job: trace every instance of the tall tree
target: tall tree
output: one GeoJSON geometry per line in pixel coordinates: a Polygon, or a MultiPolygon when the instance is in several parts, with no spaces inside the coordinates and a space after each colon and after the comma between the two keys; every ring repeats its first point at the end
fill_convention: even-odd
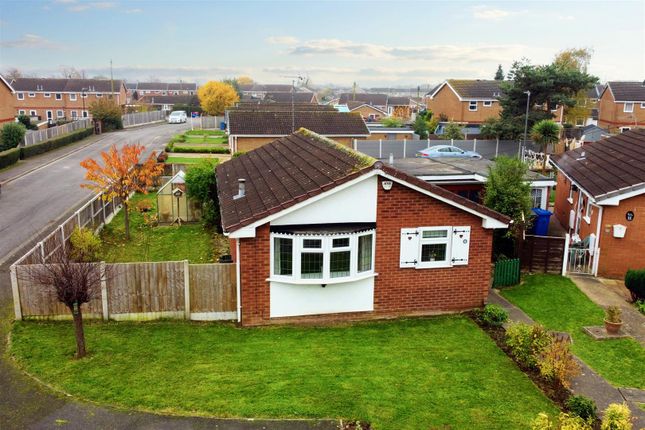
{"type": "Polygon", "coordinates": [[[231,82],[226,82],[210,81],[200,87],[197,94],[202,108],[208,115],[220,115],[224,113],[225,109],[233,105],[239,101],[240,97],[234,86],[234,80],[231,82]]]}
{"type": "Polygon", "coordinates": [[[8,81],[9,81],[24,77],[22,71],[17,68],[13,67],[8,69],[7,69],[3,75],[8,81]]]}
{"type": "Polygon", "coordinates": [[[559,141],[560,133],[560,127],[553,121],[545,119],[535,123],[531,129],[531,137],[535,143],[537,143],[541,148],[544,155],[544,160],[542,164],[542,172],[545,173],[546,169],[546,161],[548,149],[548,145],[557,143],[559,141]]]}
{"type": "Polygon", "coordinates": [[[116,197],[121,199],[123,205],[125,224],[125,230],[126,240],[130,239],[129,224],[129,203],[130,195],[135,192],[147,193],[149,188],[153,185],[155,180],[163,171],[163,165],[156,162],[156,155],[153,151],[146,160],[142,161],[141,156],[145,148],[138,144],[126,144],[119,151],[114,144],[107,152],[101,152],[103,165],[91,158],[85,159],[79,164],[86,169],[85,179],[88,183],[83,183],[81,187],[90,189],[98,193],[103,193],[103,197],[106,201],[116,197]]]}
{"type": "MultiPolygon", "coordinates": [[[[589,48],[574,48],[561,51],[555,56],[553,64],[565,70],[582,72],[586,73],[590,61],[593,54],[593,50],[589,48]]],[[[585,119],[591,116],[592,105],[588,103],[587,90],[579,90],[574,97],[576,103],[571,106],[566,106],[564,110],[564,115],[567,122],[575,125],[578,119],[585,119]]]]}
{"type": "Polygon", "coordinates": [[[504,80],[504,73],[501,64],[499,64],[496,72],[494,78],[494,80],[498,80],[500,81],[504,80]]]}
{"type": "Polygon", "coordinates": [[[85,71],[81,69],[81,70],[71,67],[62,66],[60,69],[60,72],[63,78],[72,79],[85,79],[86,75],[85,71]]]}
{"type": "Polygon", "coordinates": [[[240,76],[235,79],[239,85],[250,85],[254,83],[254,80],[251,78],[247,76],[240,76]]]}

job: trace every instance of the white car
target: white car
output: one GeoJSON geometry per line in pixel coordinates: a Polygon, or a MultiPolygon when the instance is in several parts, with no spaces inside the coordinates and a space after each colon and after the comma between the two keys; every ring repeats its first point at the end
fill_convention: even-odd
{"type": "Polygon", "coordinates": [[[186,123],[187,121],[187,115],[185,111],[173,111],[168,117],[168,123],[172,124],[175,123],[186,123]]]}

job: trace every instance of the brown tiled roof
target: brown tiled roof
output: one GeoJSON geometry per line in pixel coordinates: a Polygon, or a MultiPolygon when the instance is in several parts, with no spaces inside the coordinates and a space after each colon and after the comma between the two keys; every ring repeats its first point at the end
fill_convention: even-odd
{"type": "Polygon", "coordinates": [[[346,104],[350,101],[359,101],[368,104],[380,106],[387,106],[388,96],[387,94],[358,93],[355,94],[351,93],[341,93],[338,104],[346,104]]]}
{"type": "Polygon", "coordinates": [[[287,84],[259,84],[255,83],[253,84],[248,84],[240,85],[240,90],[243,91],[266,92],[291,92],[294,86],[287,84]]]}
{"type": "Polygon", "coordinates": [[[410,97],[406,97],[396,96],[394,97],[389,97],[388,100],[388,105],[391,106],[409,106],[410,104],[410,97]]]}
{"type": "MultiPolygon", "coordinates": [[[[293,129],[292,113],[288,111],[254,111],[232,110],[228,112],[228,127],[231,135],[287,135],[292,133],[293,129]]],[[[369,130],[359,115],[334,111],[295,111],[295,130],[305,128],[320,134],[330,136],[346,136],[369,135],[369,130]]]]}
{"type": "Polygon", "coordinates": [[[156,105],[161,105],[168,104],[166,105],[183,104],[197,106],[199,105],[199,101],[197,95],[153,95],[149,94],[141,97],[139,99],[142,103],[146,103],[156,105]]]}
{"type": "Polygon", "coordinates": [[[552,163],[597,200],[614,196],[640,189],[645,190],[645,129],[638,129],[625,132],[584,146],[552,157],[552,163]]]}
{"type": "Polygon", "coordinates": [[[350,111],[358,108],[362,106],[367,106],[382,113],[387,114],[385,111],[378,107],[364,102],[358,101],[351,101],[351,100],[347,102],[347,106],[350,111]]]}
{"type": "Polygon", "coordinates": [[[614,96],[615,101],[628,101],[645,102],[645,81],[609,81],[607,84],[614,96]]]}
{"type": "Polygon", "coordinates": [[[288,102],[290,103],[293,97],[294,102],[299,103],[314,103],[314,93],[296,92],[297,93],[283,92],[267,92],[265,95],[265,99],[270,100],[277,102],[288,102]]]}
{"type": "Polygon", "coordinates": [[[493,99],[498,98],[501,92],[500,83],[503,81],[491,80],[465,80],[449,79],[447,82],[457,93],[461,98],[468,99],[493,99]]]}
{"type": "MultiPolygon", "coordinates": [[[[80,92],[84,88],[89,92],[110,93],[112,85],[110,80],[96,79],[65,79],[43,78],[18,78],[13,81],[12,86],[16,91],[34,92],[38,91],[43,92],[80,92]]],[[[119,92],[122,84],[122,80],[113,80],[113,87],[115,92],[119,92]]]]}
{"type": "Polygon", "coordinates": [[[280,111],[291,112],[292,108],[297,111],[337,111],[332,105],[323,105],[312,103],[299,103],[297,102],[292,105],[292,103],[287,103],[267,101],[246,102],[240,102],[235,106],[228,109],[230,111],[280,111]]]}
{"type": "Polygon", "coordinates": [[[333,188],[369,172],[377,168],[390,175],[485,215],[507,223],[507,217],[435,185],[423,181],[400,171],[307,130],[302,129],[295,133],[284,137],[217,166],[217,184],[222,223],[225,232],[232,232],[333,188]],[[246,179],[246,192],[244,197],[236,199],[239,179],[246,179]]]}

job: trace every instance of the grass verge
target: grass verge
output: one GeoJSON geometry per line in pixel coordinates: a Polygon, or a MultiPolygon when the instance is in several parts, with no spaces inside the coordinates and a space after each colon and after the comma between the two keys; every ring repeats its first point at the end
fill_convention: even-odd
{"type": "Polygon", "coordinates": [[[527,277],[523,283],[517,286],[501,290],[501,294],[524,311],[532,318],[549,329],[559,331],[565,331],[571,334],[573,340],[572,351],[588,365],[614,385],[641,388],[645,388],[645,349],[634,339],[623,339],[596,341],[582,331],[582,327],[603,325],[604,311],[577,288],[575,284],[568,278],[552,275],[532,275],[527,277]]]}
{"type": "Polygon", "coordinates": [[[71,359],[74,351],[73,326],[68,322],[21,322],[14,325],[11,353],[26,370],[45,381],[69,393],[98,402],[167,413],[210,415],[226,417],[309,418],[346,418],[370,421],[376,429],[417,429],[438,428],[465,429],[525,429],[538,412],[557,413],[556,408],[476,325],[465,316],[373,322],[329,327],[280,327],[240,329],[228,324],[175,322],[127,323],[87,323],[86,330],[90,358],[79,361],[71,359]]]}

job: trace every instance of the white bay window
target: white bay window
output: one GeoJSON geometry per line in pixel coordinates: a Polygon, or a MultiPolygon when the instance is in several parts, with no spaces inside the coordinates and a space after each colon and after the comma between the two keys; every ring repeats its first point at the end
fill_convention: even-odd
{"type": "Polygon", "coordinates": [[[339,282],[346,282],[372,275],[374,267],[374,230],[367,230],[344,232],[328,232],[319,234],[291,232],[277,232],[271,233],[271,279],[289,283],[316,284],[325,284],[339,282]]]}

